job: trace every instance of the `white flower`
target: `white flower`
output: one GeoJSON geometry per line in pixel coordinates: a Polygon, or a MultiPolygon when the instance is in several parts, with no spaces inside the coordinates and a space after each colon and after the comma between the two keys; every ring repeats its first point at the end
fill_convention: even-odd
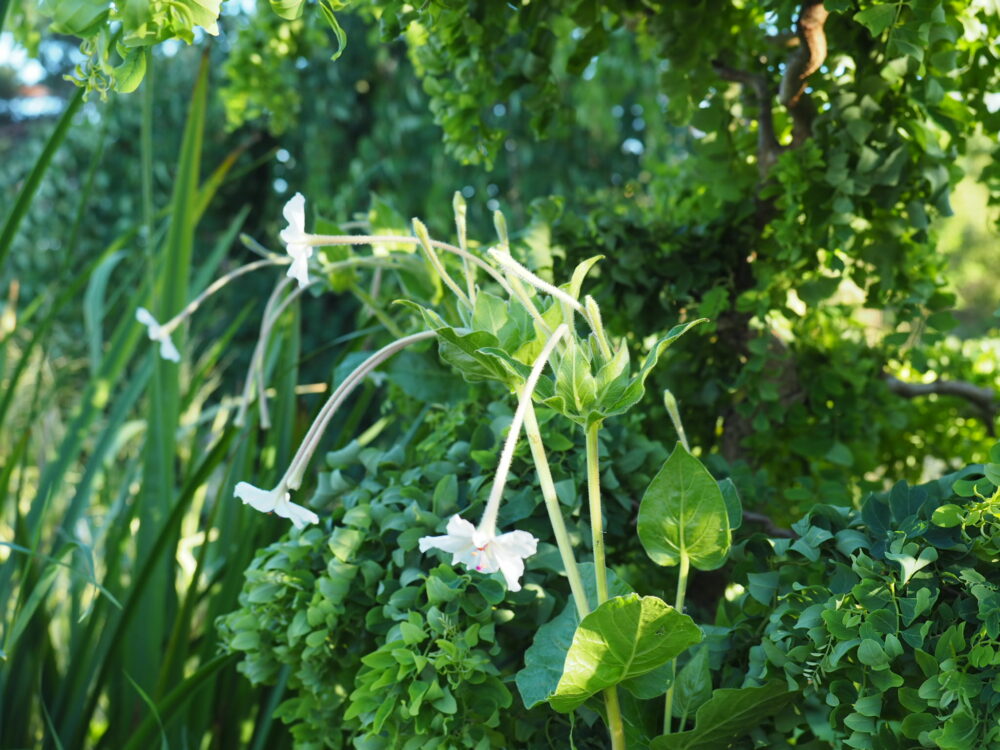
{"type": "Polygon", "coordinates": [[[147,309],[140,307],[136,310],[135,318],[138,322],[147,327],[149,339],[160,344],[160,353],[163,358],[170,361],[176,362],[180,362],[180,354],[170,338],[169,332],[164,330],[147,309]]]}
{"type": "Polygon", "coordinates": [[[279,235],[281,239],[286,245],[287,254],[293,259],[286,276],[296,279],[301,289],[309,284],[308,271],[308,259],[314,254],[310,241],[311,236],[305,232],[305,197],[300,193],[296,193],[285,205],[283,209],[283,216],[289,225],[279,235]]]}
{"type": "Polygon", "coordinates": [[[263,490],[245,482],[240,482],[235,486],[234,495],[257,510],[266,513],[272,512],[281,517],[290,519],[295,526],[300,529],[310,523],[319,523],[319,518],[315,513],[308,509],[289,501],[290,494],[282,484],[272,490],[263,490]]]}
{"type": "Polygon", "coordinates": [[[488,532],[482,532],[471,523],[455,514],[448,522],[446,535],[419,538],[419,547],[421,552],[436,548],[453,554],[452,564],[461,563],[472,569],[485,573],[501,571],[511,592],[515,592],[521,589],[519,581],[524,571],[524,559],[536,553],[538,540],[526,531],[513,531],[497,536],[488,532]]]}

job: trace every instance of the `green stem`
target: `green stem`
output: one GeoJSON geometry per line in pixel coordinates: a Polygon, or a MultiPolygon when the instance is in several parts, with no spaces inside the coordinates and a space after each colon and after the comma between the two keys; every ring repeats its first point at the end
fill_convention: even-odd
{"type": "MultiPolygon", "coordinates": [[[[600,428],[600,422],[596,422],[586,430],[586,453],[589,507],[591,524],[598,607],[608,600],[608,594],[603,524],[600,489],[598,436],[600,428]]],[[[612,686],[604,691],[607,720],[613,750],[624,750],[626,745],[616,686],[612,686]]]]}
{"type": "MultiPolygon", "coordinates": [[[[684,603],[691,560],[683,548],[680,553],[680,560],[675,608],[677,612],[683,614],[684,603]]],[[[676,658],[671,663],[671,683],[666,694],[664,720],[664,734],[670,734],[671,730],[673,697],[676,678],[676,658]]],[[[680,728],[683,728],[683,721],[680,728]]]]}
{"type": "Polygon", "coordinates": [[[595,577],[598,606],[608,600],[608,594],[603,524],[600,489],[598,445],[599,421],[586,430],[586,455],[589,507],[595,568],[595,577]]]}
{"type": "Polygon", "coordinates": [[[624,729],[616,687],[612,686],[604,691],[605,702],[607,714],[609,730],[611,739],[611,746],[613,750],[626,750],[626,743],[624,729]]]}
{"type": "Polygon", "coordinates": [[[529,402],[524,414],[524,427],[538,475],[539,481],[551,524],[577,609],[581,621],[589,612],[589,605],[582,580],[575,559],[572,543],[567,532],[543,444],[542,438],[533,407],[529,402]]]}

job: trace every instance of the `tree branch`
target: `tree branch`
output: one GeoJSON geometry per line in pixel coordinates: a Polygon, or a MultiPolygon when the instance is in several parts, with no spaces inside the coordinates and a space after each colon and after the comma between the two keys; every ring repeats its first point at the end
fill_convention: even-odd
{"type": "Polygon", "coordinates": [[[763,525],[765,533],[772,537],[780,538],[797,539],[798,535],[793,530],[783,528],[778,526],[767,516],[763,514],[750,511],[743,511],[743,521],[763,525]]]}
{"type": "Polygon", "coordinates": [[[997,395],[992,389],[980,387],[964,381],[937,380],[931,383],[908,383],[889,375],[884,375],[884,379],[892,392],[905,398],[914,398],[932,394],[956,396],[969,402],[980,411],[991,435],[995,433],[994,418],[1000,408],[1000,404],[997,400],[997,395]]]}
{"type": "Polygon", "coordinates": [[[806,79],[821,67],[827,56],[828,50],[824,26],[829,14],[822,0],[807,0],[802,7],[797,26],[797,34],[801,44],[789,58],[779,89],[778,99],[788,109],[793,119],[793,147],[797,146],[810,137],[813,109],[804,96],[806,85],[806,79]]]}
{"type": "Polygon", "coordinates": [[[730,67],[717,58],[712,61],[713,69],[722,79],[739,83],[753,90],[757,98],[759,110],[758,121],[758,150],[757,157],[759,173],[762,179],[766,177],[782,150],[775,136],[772,108],[772,95],[766,75],[752,73],[730,67]]]}

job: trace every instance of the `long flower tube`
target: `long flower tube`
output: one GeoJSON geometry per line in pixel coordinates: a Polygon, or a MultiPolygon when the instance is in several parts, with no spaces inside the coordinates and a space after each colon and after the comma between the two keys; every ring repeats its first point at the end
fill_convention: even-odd
{"type": "Polygon", "coordinates": [[[527,532],[517,530],[497,535],[497,519],[501,500],[520,431],[531,404],[532,393],[555,347],[568,331],[568,327],[564,324],[559,326],[545,345],[536,360],[520,394],[519,403],[508,431],[486,506],[478,527],[456,514],[449,520],[445,536],[421,537],[419,547],[423,553],[433,548],[453,553],[453,564],[461,563],[472,569],[486,573],[501,571],[510,591],[520,591],[520,579],[524,571],[524,559],[534,554],[537,548],[537,539],[527,532]]]}
{"type": "Polygon", "coordinates": [[[179,325],[196,312],[203,302],[236,278],[261,268],[287,264],[287,258],[267,258],[243,265],[223,275],[210,284],[178,313],[162,324],[158,323],[149,311],[141,307],[136,310],[136,320],[147,328],[149,338],[161,344],[161,357],[177,363],[180,359],[180,354],[169,336],[179,325]]]}
{"type": "Polygon", "coordinates": [[[323,406],[307,432],[286,471],[273,490],[264,490],[243,481],[235,486],[234,495],[253,507],[264,512],[274,512],[280,516],[287,517],[299,528],[319,520],[314,512],[289,502],[290,492],[299,488],[306,469],[330,420],[343,402],[370,372],[399,351],[413,344],[435,336],[434,331],[424,331],[395,341],[374,353],[363,363],[350,373],[331,395],[323,406]]]}

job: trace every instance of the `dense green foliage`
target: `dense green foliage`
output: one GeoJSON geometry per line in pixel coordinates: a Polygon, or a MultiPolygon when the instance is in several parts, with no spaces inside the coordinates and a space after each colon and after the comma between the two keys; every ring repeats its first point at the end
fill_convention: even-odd
{"type": "Polygon", "coordinates": [[[0,645],[0,745],[14,747],[358,747],[608,747],[608,738],[635,748],[998,748],[997,448],[998,354],[991,240],[967,250],[971,224],[945,225],[955,195],[978,190],[981,238],[1000,195],[997,136],[1000,131],[1000,8],[986,0],[678,2],[259,1],[255,3],[58,0],[0,4],[0,23],[43,62],[42,87],[67,103],[60,120],[24,120],[15,107],[31,98],[12,75],[2,75],[0,216],[0,435],[0,645]],[[286,300],[258,360],[250,354],[278,268],[241,277],[172,332],[182,364],[163,361],[133,319],[138,306],[167,322],[217,277],[278,246],[280,205],[297,190],[308,195],[308,226],[316,232],[411,235],[410,215],[502,270],[490,243],[570,295],[582,309],[527,283],[525,294],[480,276],[466,287],[463,262],[423,244],[315,248],[311,292],[286,300]],[[457,514],[482,514],[515,403],[534,362],[561,323],[569,328],[534,391],[541,435],[586,593],[577,600],[535,452],[517,447],[498,522],[541,539],[518,590],[418,547],[457,514]],[[338,411],[299,495],[323,520],[302,532],[232,499],[237,481],[279,482],[318,405],[315,398],[390,339],[431,328],[438,348],[400,353],[338,411]],[[659,399],[666,387],[676,395],[693,450],[659,399]],[[956,312],[955,282],[979,308],[956,312]],[[606,552],[609,599],[600,592],[606,552]]]}
{"type": "MultiPolygon", "coordinates": [[[[1000,464],[976,465],[929,485],[910,487],[900,481],[890,492],[867,499],[859,512],[821,504],[793,526],[799,538],[773,542],[751,537],[735,556],[748,593],[723,607],[716,623],[732,628],[737,639],[747,643],[762,638],[750,648],[747,672],[754,677],[780,676],[803,697],[798,722],[785,728],[836,746],[859,748],[902,748],[914,746],[947,748],[994,747],[1000,744],[1000,727],[995,720],[1000,581],[996,569],[997,492],[1000,464]]],[[[1000,459],[1000,444],[992,452],[993,461],[1000,459]]]]}

